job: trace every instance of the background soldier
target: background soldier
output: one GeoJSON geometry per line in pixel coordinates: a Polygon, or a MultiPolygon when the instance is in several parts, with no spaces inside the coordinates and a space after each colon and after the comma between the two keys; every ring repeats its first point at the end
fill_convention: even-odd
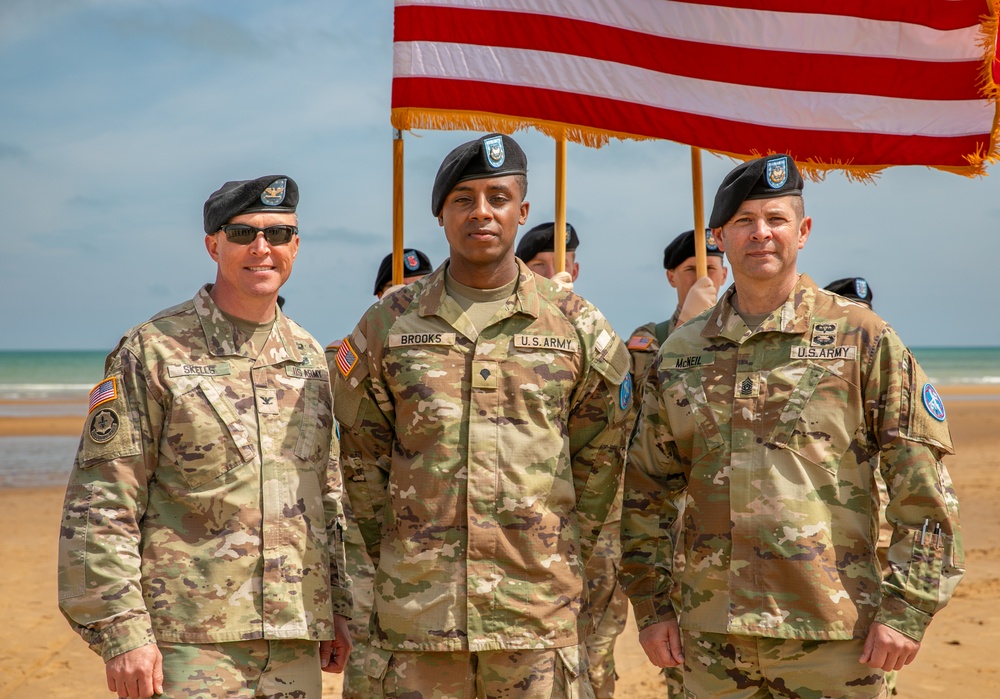
{"type": "Polygon", "coordinates": [[[656,666],[683,663],[687,696],[884,696],[882,673],[913,661],[930,617],[946,603],[964,571],[956,499],[941,458],[952,450],[942,402],[903,343],[885,322],[869,310],[821,289],[796,270],[797,255],[812,230],[801,197],[803,182],[790,156],[778,155],[743,163],[724,178],[709,223],[732,268],[735,282],[712,311],[678,328],[665,342],[649,375],[637,434],[629,453],[623,521],[623,576],[637,616],[643,648],[656,666]],[[875,553],[877,511],[871,460],[878,453],[889,492],[888,516],[895,530],[889,556],[891,573],[883,579],[875,553]],[[684,540],[686,564],[681,574],[680,625],[670,601],[672,550],[668,532],[677,512],[672,500],[679,489],[685,491],[684,540]]]}
{"type": "MultiPolygon", "coordinates": [[[[664,341],[675,328],[715,305],[718,293],[727,279],[728,270],[724,264],[723,255],[709,229],[706,229],[707,276],[699,278],[697,272],[693,230],[686,231],[675,238],[664,250],[663,264],[668,282],[676,290],[677,302],[675,311],[669,320],[647,323],[633,331],[627,343],[632,363],[632,373],[635,389],[633,408],[636,417],[641,406],[646,377],[652,362],[664,341]]],[[[683,496],[674,501],[679,513],[672,529],[675,573],[680,571],[684,561],[680,522],[683,517],[683,496]]],[[[668,666],[661,669],[667,688],[667,698],[683,699],[683,674],[680,668],[668,666]]],[[[675,604],[679,606],[679,587],[675,586],[673,597],[675,604]]]]}
{"type": "Polygon", "coordinates": [[[204,205],[205,246],[217,265],[217,278],[187,302],[164,311],[126,333],[106,362],[106,378],[91,391],[89,413],[66,495],[60,539],[59,606],[73,627],[105,661],[109,689],[122,697],[172,696],[291,697],[321,695],[320,668],[341,672],[351,647],[346,622],[350,609],[339,523],[339,495],[328,476],[338,469],[329,380],[321,348],[309,334],[275,308],[278,290],[290,275],[299,244],[296,213],[298,189],[291,177],[272,176],[224,184],[204,205]]]}
{"type": "Polygon", "coordinates": [[[587,599],[582,572],[612,501],[620,471],[630,387],[627,350],[597,310],[581,298],[536,275],[514,257],[514,236],[528,216],[526,158],[514,139],[494,134],[460,145],[443,160],[432,190],[432,209],[449,243],[450,259],[430,275],[390,295],[368,311],[336,355],[336,413],[342,430],[345,482],[377,573],[371,644],[366,661],[369,674],[386,695],[562,697],[590,695],[580,613],[587,599]]]}
{"type": "MultiPolygon", "coordinates": [[[[609,699],[614,696],[616,674],[614,660],[614,646],[617,638],[623,631],[627,622],[628,600],[617,581],[619,562],[621,557],[620,536],[621,492],[620,486],[614,503],[601,531],[593,554],[586,564],[585,571],[589,596],[587,611],[590,627],[585,643],[589,664],[589,675],[596,699],[609,699]]],[[[548,222],[536,226],[523,235],[514,253],[529,269],[549,279],[556,277],[554,245],[554,222],[548,222]]],[[[576,230],[567,221],[566,267],[564,287],[571,290],[579,274],[579,265],[574,255],[580,241],[576,230]]]]}
{"type": "MultiPolygon", "coordinates": [[[[343,699],[367,699],[373,695],[364,664],[364,660],[368,644],[373,597],[374,567],[367,553],[348,495],[345,490],[342,501],[346,524],[344,539],[347,570],[350,577],[354,602],[353,615],[348,625],[353,643],[353,648],[344,673],[342,693],[343,699]]],[[[403,253],[404,285],[420,279],[433,270],[430,260],[421,250],[407,248],[403,253]]],[[[374,294],[379,299],[392,290],[392,252],[381,261],[375,280],[374,294]]],[[[329,344],[326,349],[327,361],[334,367],[336,354],[342,343],[341,339],[329,344]]]]}
{"type": "Polygon", "coordinates": [[[579,276],[579,265],[574,254],[579,245],[579,238],[573,226],[567,222],[566,226],[565,271],[557,276],[554,246],[554,222],[547,222],[534,227],[522,235],[521,239],[516,248],[515,256],[520,259],[534,272],[548,279],[555,279],[565,285],[571,290],[573,284],[579,276]]]}

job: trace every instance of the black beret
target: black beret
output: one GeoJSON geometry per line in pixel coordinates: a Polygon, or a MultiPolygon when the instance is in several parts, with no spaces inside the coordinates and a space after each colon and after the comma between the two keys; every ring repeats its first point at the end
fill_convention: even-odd
{"type": "Polygon", "coordinates": [[[222,225],[237,215],[264,211],[282,213],[294,213],[299,199],[299,188],[293,179],[285,175],[270,175],[252,180],[227,182],[210,196],[204,205],[204,227],[206,234],[212,234],[218,231],[222,225]]]}
{"type": "Polygon", "coordinates": [[[804,182],[795,163],[790,156],[781,154],[764,157],[742,163],[727,174],[717,192],[708,226],[713,229],[722,227],[736,212],[745,200],[766,199],[792,195],[801,196],[804,182]]]}
{"type": "MultiPolygon", "coordinates": [[[[403,261],[404,277],[429,274],[433,269],[430,260],[423,252],[416,249],[405,249],[403,253],[403,261]]],[[[375,281],[374,295],[377,295],[382,288],[392,280],[392,252],[381,261],[375,281]]]]}
{"type": "Polygon", "coordinates": [[[845,278],[839,279],[827,285],[825,289],[845,297],[862,303],[870,308],[872,307],[873,294],[871,288],[866,279],[859,277],[845,278]]]}
{"type": "MultiPolygon", "coordinates": [[[[695,256],[694,237],[694,230],[688,230],[674,239],[664,250],[664,269],[672,270],[689,258],[695,256]]],[[[719,248],[710,229],[705,229],[706,243],[706,255],[722,257],[723,253],[719,248]]]]}
{"type": "Polygon", "coordinates": [[[506,135],[494,133],[460,145],[449,153],[442,163],[436,175],[432,191],[432,213],[435,217],[439,216],[446,197],[458,183],[470,180],[513,175],[527,175],[526,155],[514,139],[506,135]]]}
{"type": "MultiPolygon", "coordinates": [[[[554,252],[554,242],[555,226],[554,222],[547,222],[536,226],[524,233],[516,248],[515,255],[525,262],[530,262],[539,252],[554,252]]],[[[579,238],[573,226],[566,222],[566,252],[575,251],[579,245],[579,238]]]]}

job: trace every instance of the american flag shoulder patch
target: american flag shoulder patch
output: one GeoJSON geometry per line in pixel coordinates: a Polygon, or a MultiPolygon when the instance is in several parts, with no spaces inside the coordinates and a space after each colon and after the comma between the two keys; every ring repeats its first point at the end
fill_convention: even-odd
{"type": "Polygon", "coordinates": [[[115,400],[118,396],[116,378],[110,377],[97,384],[90,393],[89,398],[89,404],[88,413],[96,407],[104,403],[115,400]]]}
{"type": "Polygon", "coordinates": [[[644,350],[648,348],[652,342],[652,338],[638,335],[633,335],[629,340],[627,344],[627,350],[644,350]]]}
{"type": "Polygon", "coordinates": [[[341,374],[346,378],[357,364],[359,358],[357,353],[352,346],[350,340],[345,338],[342,342],[336,356],[336,363],[341,374]]]}

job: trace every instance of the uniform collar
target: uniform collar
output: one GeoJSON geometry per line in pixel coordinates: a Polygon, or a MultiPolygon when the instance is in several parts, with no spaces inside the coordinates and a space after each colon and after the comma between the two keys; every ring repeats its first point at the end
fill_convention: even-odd
{"type": "Polygon", "coordinates": [[[808,330],[816,299],[817,286],[807,274],[801,274],[785,302],[771,313],[754,332],[749,329],[733,306],[732,300],[736,292],[736,286],[732,285],[710,315],[701,333],[705,338],[722,337],[737,342],[743,342],[755,333],[766,332],[777,332],[789,334],[803,334],[808,330]]]}
{"type": "MultiPolygon", "coordinates": [[[[225,317],[210,295],[212,284],[205,284],[194,297],[193,303],[204,333],[209,352],[214,356],[241,356],[254,359],[244,352],[238,351],[236,347],[235,327],[225,317]]],[[[278,308],[276,321],[262,351],[257,359],[259,365],[277,364],[286,361],[302,362],[303,356],[295,341],[290,321],[278,308]]]]}
{"type": "MultiPolygon", "coordinates": [[[[458,317],[463,315],[460,308],[447,294],[445,282],[445,274],[450,260],[446,260],[438,268],[423,280],[424,286],[418,297],[418,312],[421,317],[439,316],[458,329],[461,322],[458,317]]],[[[518,268],[519,276],[512,302],[504,308],[505,317],[521,313],[537,319],[539,311],[539,298],[534,273],[519,259],[515,258],[518,268]]]]}

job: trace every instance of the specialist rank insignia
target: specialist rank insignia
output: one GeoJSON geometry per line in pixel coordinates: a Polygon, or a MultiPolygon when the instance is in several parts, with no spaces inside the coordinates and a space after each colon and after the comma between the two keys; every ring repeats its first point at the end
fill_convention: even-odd
{"type": "Polygon", "coordinates": [[[117,434],[120,424],[119,418],[114,410],[108,408],[101,410],[94,415],[91,420],[88,429],[91,440],[96,443],[101,444],[107,443],[117,434]]]}
{"type": "Polygon", "coordinates": [[[485,153],[488,164],[495,169],[501,167],[505,161],[505,153],[502,136],[496,136],[490,138],[484,139],[483,144],[485,149],[485,153]]]}
{"type": "Polygon", "coordinates": [[[267,206],[278,206],[284,201],[287,183],[287,178],[281,178],[271,183],[271,185],[264,189],[260,197],[261,203],[267,206]]]}
{"type": "Polygon", "coordinates": [[[774,189],[780,189],[787,182],[788,174],[787,157],[783,156],[772,160],[768,160],[766,164],[766,179],[768,186],[774,189]]]}

